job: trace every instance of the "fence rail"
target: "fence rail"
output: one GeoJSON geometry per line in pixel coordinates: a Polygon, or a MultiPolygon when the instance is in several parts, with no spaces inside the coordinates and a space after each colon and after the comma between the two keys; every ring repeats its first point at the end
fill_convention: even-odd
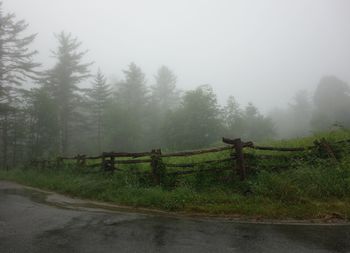
{"type": "Polygon", "coordinates": [[[173,153],[170,153],[161,155],[161,157],[174,157],[189,156],[200,155],[204,154],[211,153],[219,152],[232,149],[232,147],[230,146],[223,146],[225,147],[220,147],[208,149],[197,150],[189,151],[185,151],[173,153]]]}
{"type": "MultiPolygon", "coordinates": [[[[161,183],[161,178],[164,173],[171,175],[185,175],[200,172],[213,172],[227,170],[231,170],[236,174],[238,174],[241,180],[245,180],[247,173],[247,168],[251,168],[245,163],[253,158],[260,160],[266,160],[279,158],[288,159],[287,155],[265,154],[257,155],[243,152],[244,148],[266,151],[289,152],[301,152],[313,150],[318,150],[337,163],[337,158],[333,148],[324,138],[320,140],[315,141],[313,146],[299,147],[277,147],[259,146],[250,141],[245,143],[239,139],[222,138],[223,143],[227,144],[226,146],[197,150],[161,154],[163,153],[160,149],[155,149],[150,152],[140,152],[136,153],[122,152],[104,152],[98,156],[93,156],[79,155],[72,157],[59,157],[55,160],[37,160],[31,161],[31,165],[41,167],[54,166],[58,167],[66,161],[75,161],[77,166],[84,167],[99,167],[105,171],[109,171],[118,172],[123,170],[119,168],[119,165],[136,164],[149,164],[151,168],[151,172],[145,172],[135,171],[135,173],[146,173],[151,174],[157,184],[161,183]],[[197,162],[181,163],[175,163],[163,161],[163,158],[182,157],[187,157],[211,153],[223,152],[224,151],[229,151],[229,156],[225,158],[214,160],[209,160],[197,162]],[[208,168],[200,168],[189,170],[170,171],[166,172],[166,168],[192,168],[199,167],[202,165],[211,165],[214,167],[208,168]],[[225,164],[226,162],[227,166],[219,167],[213,166],[216,164],[225,164]],[[101,160],[91,164],[87,164],[87,161],[96,161],[101,160]],[[123,160],[117,159],[119,158],[130,158],[123,160]],[[136,158],[144,158],[142,159],[134,159],[136,158]]],[[[344,140],[333,143],[338,144],[350,143],[350,140],[344,140]]],[[[288,165],[278,166],[281,167],[288,167],[288,165]]]]}

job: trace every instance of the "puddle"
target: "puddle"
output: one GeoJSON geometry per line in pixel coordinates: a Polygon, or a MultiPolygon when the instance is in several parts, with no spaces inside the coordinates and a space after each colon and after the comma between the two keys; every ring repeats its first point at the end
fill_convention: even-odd
{"type": "Polygon", "coordinates": [[[21,188],[23,189],[17,188],[11,188],[7,189],[0,189],[0,195],[16,195],[28,198],[32,201],[38,203],[46,203],[46,199],[49,193],[42,192],[34,190],[27,189],[21,188]]]}

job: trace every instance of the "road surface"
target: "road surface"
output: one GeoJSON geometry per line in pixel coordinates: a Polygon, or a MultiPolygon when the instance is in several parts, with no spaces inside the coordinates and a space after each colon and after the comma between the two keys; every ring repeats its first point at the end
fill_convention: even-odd
{"type": "Polygon", "coordinates": [[[50,194],[6,182],[0,182],[0,252],[41,252],[45,253],[64,252],[173,252],[201,252],[299,252],[350,252],[350,225],[293,225],[255,224],[232,222],[221,219],[174,217],[157,214],[143,214],[99,208],[94,208],[86,202],[65,197],[55,194],[50,194]]]}

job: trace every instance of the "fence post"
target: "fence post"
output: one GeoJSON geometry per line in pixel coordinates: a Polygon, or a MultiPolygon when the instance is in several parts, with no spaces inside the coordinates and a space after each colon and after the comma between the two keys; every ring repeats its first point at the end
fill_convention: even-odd
{"type": "Polygon", "coordinates": [[[244,145],[240,138],[234,140],[234,145],[236,162],[237,170],[239,176],[241,181],[245,180],[246,176],[246,171],[244,161],[243,149],[244,145]]]}
{"type": "Polygon", "coordinates": [[[116,169],[115,166],[115,157],[113,153],[104,153],[106,152],[102,153],[102,158],[101,169],[104,171],[112,171],[112,172],[116,169]]]}
{"type": "Polygon", "coordinates": [[[160,158],[161,153],[161,149],[156,149],[158,150],[153,149],[151,152],[151,163],[152,173],[154,181],[157,185],[160,185],[161,183],[161,173],[160,162],[161,156],[160,158]]]}
{"type": "Polygon", "coordinates": [[[101,170],[104,170],[102,171],[107,170],[105,168],[106,164],[105,153],[104,151],[101,156],[102,158],[101,166],[101,170]]]}
{"type": "Polygon", "coordinates": [[[337,164],[338,162],[338,161],[332,148],[328,142],[327,142],[325,138],[322,138],[319,142],[318,140],[314,141],[314,144],[319,147],[319,152],[322,152],[322,149],[327,155],[327,156],[333,160],[333,162],[337,164]]]}
{"type": "Polygon", "coordinates": [[[116,169],[115,166],[115,156],[110,156],[110,163],[111,171],[114,171],[116,169]]]}
{"type": "Polygon", "coordinates": [[[235,179],[235,174],[236,176],[237,172],[236,166],[237,168],[236,161],[236,156],[235,147],[234,145],[230,146],[233,148],[230,151],[230,156],[232,160],[230,163],[231,163],[232,169],[232,178],[235,179]]]}

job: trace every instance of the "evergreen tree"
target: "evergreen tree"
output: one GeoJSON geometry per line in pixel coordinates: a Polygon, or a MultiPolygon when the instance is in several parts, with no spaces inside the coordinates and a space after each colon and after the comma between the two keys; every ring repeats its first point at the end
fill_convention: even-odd
{"type": "Polygon", "coordinates": [[[9,94],[10,90],[17,85],[21,85],[27,78],[36,78],[37,74],[36,68],[40,66],[40,64],[34,62],[33,58],[37,53],[37,51],[32,51],[28,49],[36,37],[36,33],[25,37],[24,33],[29,25],[23,20],[16,21],[16,17],[14,13],[7,14],[3,14],[2,7],[2,2],[0,2],[0,102],[3,102],[9,94]]]}
{"type": "Polygon", "coordinates": [[[145,140],[147,112],[148,103],[149,103],[148,91],[146,84],[145,76],[141,69],[136,64],[131,63],[126,71],[124,71],[125,79],[117,84],[117,89],[113,103],[109,110],[109,115],[114,115],[108,119],[108,126],[109,138],[112,142],[110,144],[113,149],[118,148],[124,150],[135,151],[144,149],[146,147],[145,140]]]}
{"type": "Polygon", "coordinates": [[[165,118],[166,114],[173,110],[180,105],[180,92],[176,88],[176,77],[172,71],[165,66],[161,66],[155,76],[155,85],[151,86],[151,101],[148,114],[149,115],[148,120],[146,126],[148,126],[147,133],[147,142],[150,147],[160,147],[162,143],[160,134],[161,128],[164,123],[165,118]]]}
{"type": "Polygon", "coordinates": [[[27,147],[28,145],[28,155],[31,159],[44,158],[50,158],[58,154],[59,150],[56,148],[58,147],[57,138],[59,132],[57,119],[57,107],[54,100],[50,96],[45,88],[41,88],[37,89],[32,89],[28,91],[26,96],[27,100],[26,113],[28,118],[28,126],[29,130],[27,147]]]}
{"type": "Polygon", "coordinates": [[[134,62],[128,65],[128,69],[123,71],[125,79],[117,84],[117,98],[119,102],[125,110],[130,110],[136,113],[136,112],[141,113],[143,107],[147,104],[148,100],[148,90],[146,86],[146,82],[145,75],[142,71],[140,67],[138,67],[134,62]]]}
{"type": "Polygon", "coordinates": [[[46,84],[45,85],[48,89],[57,106],[57,116],[59,128],[59,144],[60,154],[67,155],[71,147],[71,139],[73,136],[72,132],[76,126],[79,126],[81,115],[79,108],[83,100],[82,95],[83,90],[78,85],[84,80],[90,77],[89,66],[93,63],[82,63],[83,59],[86,54],[86,51],[80,51],[81,43],[70,34],[66,34],[65,32],[62,32],[56,36],[59,44],[57,51],[52,52],[57,61],[56,65],[47,72],[46,84]]]}
{"type": "Polygon", "coordinates": [[[244,111],[244,133],[242,137],[247,140],[251,140],[256,141],[269,139],[274,137],[275,134],[274,127],[273,123],[271,119],[267,117],[265,117],[259,112],[258,108],[251,103],[249,103],[246,107],[244,111]]]}
{"type": "Polygon", "coordinates": [[[173,72],[168,68],[166,66],[162,66],[158,71],[156,77],[155,75],[156,84],[151,87],[152,91],[152,100],[157,106],[159,108],[164,112],[174,108],[179,105],[180,98],[179,97],[179,91],[176,90],[176,83],[177,79],[173,72]]]}
{"type": "Polygon", "coordinates": [[[22,153],[24,145],[25,135],[27,133],[26,128],[26,119],[23,104],[23,100],[19,93],[14,96],[9,96],[8,104],[11,104],[6,108],[6,112],[3,114],[2,123],[2,134],[3,156],[3,166],[6,167],[10,165],[15,166],[20,159],[19,157],[19,153],[22,153]]]}
{"type": "Polygon", "coordinates": [[[226,136],[233,138],[240,138],[244,133],[244,124],[243,113],[239,105],[233,96],[230,96],[227,101],[227,103],[223,111],[224,121],[226,129],[226,136]]]}
{"type": "Polygon", "coordinates": [[[110,99],[111,92],[110,87],[107,83],[107,81],[105,77],[102,73],[100,69],[99,69],[95,77],[91,91],[88,93],[89,101],[92,117],[92,123],[93,129],[95,133],[97,146],[97,150],[100,154],[102,152],[103,140],[105,124],[104,116],[105,116],[108,103],[110,99]]]}
{"type": "Polygon", "coordinates": [[[222,123],[220,117],[220,110],[218,105],[216,96],[211,87],[207,85],[199,86],[196,90],[186,92],[184,96],[182,106],[177,110],[169,114],[164,126],[163,132],[163,136],[166,146],[175,149],[189,149],[206,147],[212,144],[219,139],[222,132],[222,123]]]}
{"type": "Polygon", "coordinates": [[[350,86],[345,82],[341,80],[334,76],[326,76],[321,79],[315,92],[313,102],[314,102],[315,110],[313,114],[312,124],[314,129],[319,130],[324,130],[328,129],[334,125],[350,128],[350,86]]]}
{"type": "Polygon", "coordinates": [[[310,125],[311,119],[312,107],[307,91],[303,90],[301,90],[295,93],[293,104],[292,102],[289,106],[291,111],[291,116],[290,114],[292,128],[290,134],[293,137],[300,137],[305,136],[310,133],[310,125]]]}
{"type": "Polygon", "coordinates": [[[33,57],[38,53],[36,51],[28,50],[37,35],[33,34],[28,36],[24,35],[28,25],[24,20],[17,21],[14,13],[4,14],[2,8],[2,2],[0,2],[0,116],[1,138],[0,142],[2,149],[1,160],[4,167],[8,165],[8,155],[10,142],[9,138],[10,134],[9,131],[15,123],[10,121],[18,118],[18,113],[13,103],[16,99],[17,93],[16,87],[20,85],[28,78],[36,78],[38,73],[35,69],[41,65],[33,61],[33,57]]]}

